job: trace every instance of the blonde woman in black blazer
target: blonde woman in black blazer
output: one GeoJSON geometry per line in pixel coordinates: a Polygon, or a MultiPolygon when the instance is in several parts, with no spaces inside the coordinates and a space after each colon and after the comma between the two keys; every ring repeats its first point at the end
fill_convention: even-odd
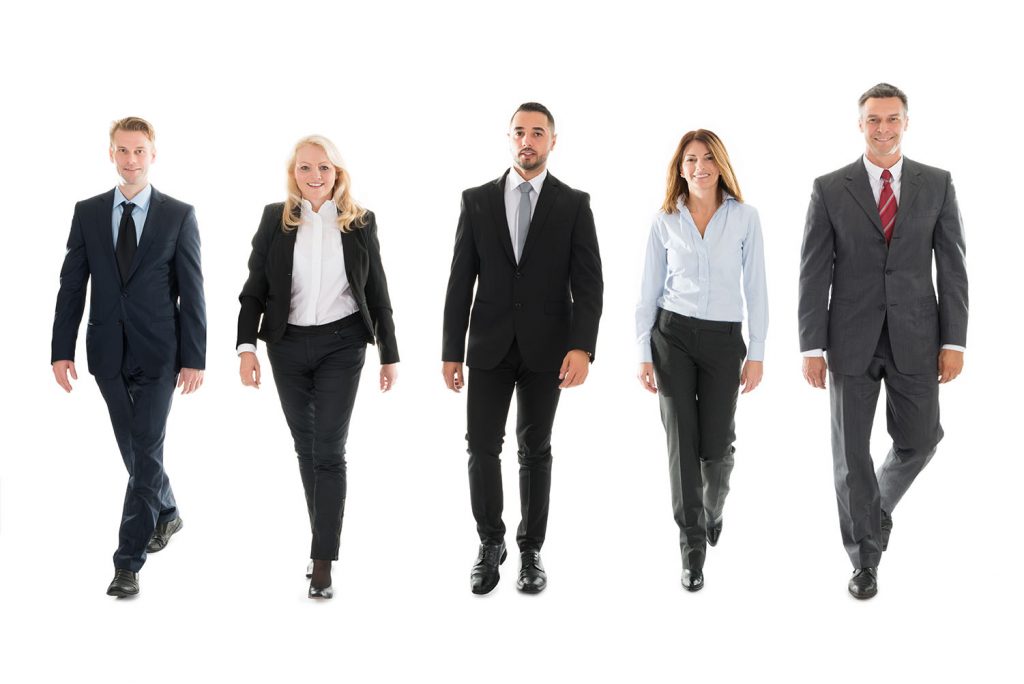
{"type": "Polygon", "coordinates": [[[374,215],[356,204],[350,196],[350,180],[335,145],[322,136],[308,136],[297,143],[287,169],[288,200],[267,206],[252,242],[248,277],[240,295],[237,343],[242,384],[258,389],[262,374],[256,352],[257,337],[265,342],[282,407],[294,441],[309,514],[312,535],[309,597],[332,598],[331,565],[338,555],[346,491],[345,444],[367,343],[377,344],[380,360],[380,390],[389,391],[397,378],[398,353],[386,279],[382,265],[374,215]]]}

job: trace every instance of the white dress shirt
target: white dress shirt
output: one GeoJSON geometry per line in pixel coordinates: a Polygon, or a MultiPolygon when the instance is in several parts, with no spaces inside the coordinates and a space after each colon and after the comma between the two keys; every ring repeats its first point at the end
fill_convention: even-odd
{"type": "Polygon", "coordinates": [[[645,256],[640,299],[636,307],[636,340],[640,362],[652,362],[651,332],[655,325],[658,308],[702,320],[743,322],[746,302],[748,326],[748,360],[763,361],[768,322],[768,305],[762,234],[757,210],[727,194],[710,220],[702,237],[682,199],[673,214],[657,213],[652,224],[645,256]]]}
{"type": "MultiPolygon", "coordinates": [[[[531,208],[531,220],[537,204],[542,187],[548,173],[546,169],[529,181],[525,181],[515,168],[511,167],[506,179],[504,194],[504,200],[507,220],[514,253],[517,247],[516,232],[517,228],[521,193],[519,186],[524,182],[529,182],[532,187],[530,194],[531,208]]],[[[521,255],[517,253],[515,255],[517,262],[521,255]]]]}

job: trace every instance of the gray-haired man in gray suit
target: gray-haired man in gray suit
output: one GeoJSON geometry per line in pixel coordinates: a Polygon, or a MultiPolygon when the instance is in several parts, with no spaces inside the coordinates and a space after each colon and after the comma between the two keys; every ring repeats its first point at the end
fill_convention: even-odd
{"type": "Polygon", "coordinates": [[[865,155],[850,165],[815,180],[804,232],[799,289],[799,323],[804,377],[811,386],[824,389],[829,370],[835,482],[843,542],[855,569],[848,591],[856,598],[869,599],[877,593],[877,568],[892,529],[892,510],[930,459],[943,435],[939,420],[938,385],[957,378],[962,368],[968,317],[968,294],[964,233],[949,172],[903,158],[899,145],[908,123],[906,95],[893,85],[878,84],[861,96],[859,124],[867,143],[865,155]],[[870,435],[881,382],[886,386],[887,427],[894,444],[876,475],[870,453],[870,435]],[[932,278],[933,258],[937,281],[932,278]]]}

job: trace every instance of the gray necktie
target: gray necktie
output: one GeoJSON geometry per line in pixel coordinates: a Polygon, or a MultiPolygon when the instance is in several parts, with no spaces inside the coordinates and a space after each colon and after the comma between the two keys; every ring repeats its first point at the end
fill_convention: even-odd
{"type": "Polygon", "coordinates": [[[523,182],[517,187],[521,194],[518,215],[516,234],[516,257],[517,263],[521,258],[523,251],[531,220],[532,207],[530,197],[532,186],[529,182],[523,182]]]}

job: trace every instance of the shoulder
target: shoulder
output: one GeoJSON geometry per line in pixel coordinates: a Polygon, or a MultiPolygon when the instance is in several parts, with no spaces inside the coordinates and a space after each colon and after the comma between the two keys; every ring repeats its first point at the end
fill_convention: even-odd
{"type": "Polygon", "coordinates": [[[949,179],[951,175],[949,171],[936,167],[930,166],[904,157],[903,176],[918,176],[923,178],[929,182],[939,182],[944,183],[949,179]]]}
{"type": "Polygon", "coordinates": [[[823,189],[828,189],[841,184],[858,172],[862,172],[866,175],[862,159],[858,160],[850,164],[820,176],[815,179],[815,185],[823,189]]]}
{"type": "Polygon", "coordinates": [[[83,200],[76,202],[75,207],[75,213],[88,212],[103,210],[111,211],[113,208],[113,189],[83,200]]]}
{"type": "Polygon", "coordinates": [[[151,204],[156,203],[164,210],[176,215],[183,215],[194,211],[194,206],[159,191],[154,187],[152,191],[151,204]]]}
{"type": "Polygon", "coordinates": [[[744,202],[733,200],[731,202],[730,213],[738,219],[745,222],[754,221],[759,221],[759,214],[757,209],[753,206],[744,202]]]}
{"type": "Polygon", "coordinates": [[[545,181],[545,188],[550,183],[552,188],[557,188],[560,194],[574,201],[589,201],[590,195],[584,191],[576,189],[552,175],[550,173],[545,181]]]}

